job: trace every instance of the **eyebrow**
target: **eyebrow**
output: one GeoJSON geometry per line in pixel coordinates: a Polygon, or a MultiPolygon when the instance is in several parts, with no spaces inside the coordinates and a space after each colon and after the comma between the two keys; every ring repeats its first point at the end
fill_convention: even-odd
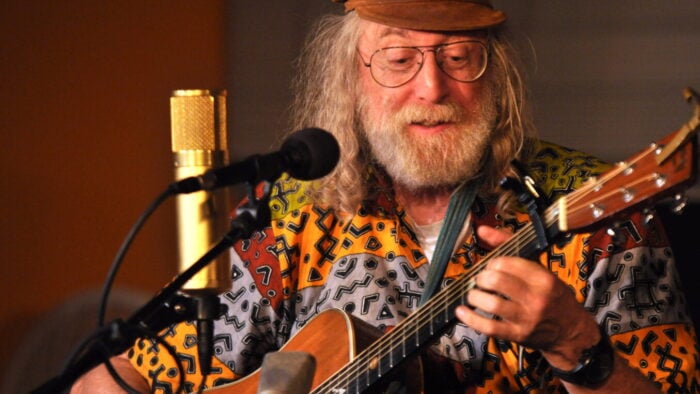
{"type": "Polygon", "coordinates": [[[407,30],[398,28],[392,27],[384,27],[381,32],[380,30],[379,38],[382,38],[393,35],[396,35],[400,37],[407,37],[406,31],[407,30]]]}

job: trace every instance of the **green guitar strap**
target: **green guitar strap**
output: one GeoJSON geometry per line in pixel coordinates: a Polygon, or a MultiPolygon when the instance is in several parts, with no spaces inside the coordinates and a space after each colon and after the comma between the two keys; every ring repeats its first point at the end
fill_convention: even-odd
{"type": "Polygon", "coordinates": [[[450,199],[446,215],[444,224],[438,236],[432,262],[430,264],[427,278],[425,288],[420,301],[421,306],[437,292],[448,263],[451,258],[460,234],[473,204],[479,187],[478,183],[464,183],[456,190],[450,199]]]}

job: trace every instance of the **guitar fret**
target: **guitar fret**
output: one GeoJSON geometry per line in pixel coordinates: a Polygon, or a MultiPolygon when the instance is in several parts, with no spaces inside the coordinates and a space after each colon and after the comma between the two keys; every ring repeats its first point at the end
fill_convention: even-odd
{"type": "Polygon", "coordinates": [[[443,320],[445,323],[449,321],[450,319],[448,308],[443,307],[444,315],[443,320]]]}
{"type": "Polygon", "coordinates": [[[402,346],[402,358],[405,358],[407,354],[406,353],[406,340],[405,333],[402,337],[402,342],[401,340],[402,346]]]}
{"type": "Polygon", "coordinates": [[[366,378],[365,386],[368,387],[370,386],[372,380],[370,375],[372,370],[366,369],[365,379],[366,378]]]}

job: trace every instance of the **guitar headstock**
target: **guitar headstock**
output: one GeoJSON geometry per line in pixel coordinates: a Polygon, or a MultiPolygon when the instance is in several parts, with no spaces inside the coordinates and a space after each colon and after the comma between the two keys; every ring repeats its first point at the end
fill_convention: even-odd
{"type": "Polygon", "coordinates": [[[579,189],[558,200],[559,231],[581,230],[607,220],[617,217],[630,210],[644,205],[651,206],[667,196],[681,192],[694,183],[697,170],[697,140],[694,133],[700,128],[700,96],[690,88],[685,88],[684,95],[687,101],[695,100],[695,105],[692,118],[679,129],[623,162],[618,163],[615,167],[597,178],[590,179],[579,189]]]}

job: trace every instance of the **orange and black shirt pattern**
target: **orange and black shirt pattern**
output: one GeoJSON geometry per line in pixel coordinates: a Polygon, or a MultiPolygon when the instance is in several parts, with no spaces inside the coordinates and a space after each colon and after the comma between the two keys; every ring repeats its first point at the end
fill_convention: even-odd
{"type": "MultiPolygon", "coordinates": [[[[207,388],[235,381],[259,369],[265,353],[278,350],[324,310],[339,309],[387,332],[418,309],[430,265],[401,207],[387,195],[365,203],[351,217],[339,217],[332,211],[308,202],[305,192],[306,183],[284,177],[273,184],[270,205],[272,219],[269,226],[233,247],[232,289],[220,297],[229,310],[216,322],[213,370],[206,380],[207,388]]],[[[699,392],[700,386],[697,337],[691,321],[667,237],[658,221],[646,222],[640,214],[632,214],[619,224],[626,237],[613,239],[604,229],[562,236],[539,256],[539,261],[565,283],[609,335],[614,348],[621,357],[666,392],[699,392]]],[[[537,350],[524,348],[520,354],[517,344],[491,338],[459,323],[446,330],[430,347],[430,355],[423,361],[443,366],[450,371],[435,384],[426,376],[426,386],[443,387],[444,391],[474,393],[523,392],[565,392],[537,350]]],[[[177,360],[157,341],[141,338],[129,352],[130,361],[150,381],[153,391],[167,393],[176,391],[183,371],[187,390],[197,390],[202,376],[198,372],[195,325],[183,322],[163,332],[161,338],[172,346],[177,360]]],[[[579,187],[583,181],[608,169],[607,164],[580,152],[543,142],[526,168],[551,201],[579,187]]],[[[484,258],[488,252],[471,231],[448,263],[441,286],[448,286],[484,258]]],[[[518,230],[529,221],[526,213],[506,220],[496,214],[494,204],[477,198],[471,210],[471,227],[486,224],[518,230]]],[[[350,340],[338,336],[337,341],[350,340]]],[[[336,335],[328,332],[316,335],[336,335]]]]}

